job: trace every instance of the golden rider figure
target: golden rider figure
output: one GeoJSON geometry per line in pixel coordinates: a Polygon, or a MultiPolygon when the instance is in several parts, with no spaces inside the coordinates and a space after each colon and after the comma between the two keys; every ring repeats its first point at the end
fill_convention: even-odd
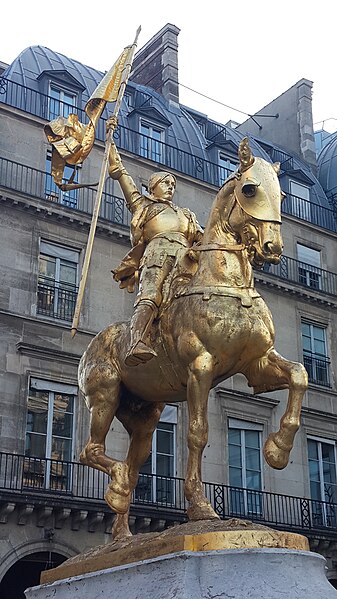
{"type": "MultiPolygon", "coordinates": [[[[174,265],[177,253],[183,247],[188,248],[202,239],[203,232],[194,214],[190,210],[176,206],[172,201],[176,185],[176,178],[168,172],[156,172],[150,177],[148,188],[149,196],[142,195],[138,190],[132,178],[128,173],[113,141],[109,157],[109,176],[119,182],[129,210],[132,214],[131,229],[131,238],[132,248],[122,261],[118,268],[114,271],[114,279],[119,282],[121,288],[127,288],[129,292],[133,291],[138,281],[139,287],[135,303],[135,309],[131,322],[131,339],[125,361],[128,366],[133,366],[149,360],[157,354],[150,345],[149,336],[152,323],[157,316],[162,299],[163,283],[174,265]]],[[[115,121],[112,117],[106,125],[115,127],[115,121]]]]}

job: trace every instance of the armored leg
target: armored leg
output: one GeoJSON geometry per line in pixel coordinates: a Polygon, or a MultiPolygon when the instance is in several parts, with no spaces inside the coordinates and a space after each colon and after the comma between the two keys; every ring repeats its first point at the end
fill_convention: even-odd
{"type": "Polygon", "coordinates": [[[137,306],[131,320],[130,333],[130,346],[125,359],[125,364],[128,366],[134,366],[148,361],[158,354],[149,346],[147,342],[152,323],[157,313],[157,308],[155,304],[149,300],[141,301],[137,306]]]}

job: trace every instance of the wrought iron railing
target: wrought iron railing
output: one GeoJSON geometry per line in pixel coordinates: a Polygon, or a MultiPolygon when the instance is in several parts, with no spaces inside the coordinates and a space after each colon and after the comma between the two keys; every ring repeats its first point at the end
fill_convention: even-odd
{"type": "Polygon", "coordinates": [[[308,378],[310,383],[316,384],[321,386],[330,387],[330,383],[329,370],[330,360],[325,356],[320,355],[312,353],[305,351],[303,354],[304,365],[308,373],[308,378]]]}
{"type": "Polygon", "coordinates": [[[337,274],[331,272],[297,260],[284,255],[282,255],[280,263],[276,265],[266,263],[264,264],[263,271],[275,277],[299,284],[303,287],[316,291],[319,291],[324,294],[333,296],[337,296],[337,274]]]}
{"type": "MultiPolygon", "coordinates": [[[[71,209],[89,214],[92,214],[95,198],[95,189],[86,188],[65,193],[53,187],[50,173],[43,171],[0,157],[0,187],[18,192],[23,194],[59,204],[71,209]]],[[[303,199],[288,194],[282,205],[283,212],[319,226],[328,230],[337,232],[337,226],[333,211],[303,199]]],[[[122,225],[129,226],[130,222],[130,215],[123,199],[114,195],[107,190],[103,193],[100,213],[100,217],[112,222],[122,225]]],[[[204,168],[202,160],[189,154],[186,159],[190,166],[185,168],[187,173],[190,168],[194,173],[194,178],[203,179],[204,168]]],[[[213,170],[213,179],[223,176],[223,167],[208,162],[209,167],[213,170]]],[[[166,162],[164,166],[171,166],[166,162]]]]}
{"type": "Polygon", "coordinates": [[[78,288],[65,284],[56,282],[45,277],[39,276],[37,294],[37,313],[54,318],[68,321],[72,320],[75,308],[78,288]]]}
{"type": "Polygon", "coordinates": [[[337,221],[333,211],[329,208],[320,205],[291,194],[287,194],[282,204],[282,213],[294,216],[301,220],[321,227],[330,231],[337,232],[337,221]]]}
{"type": "MultiPolygon", "coordinates": [[[[76,193],[71,192],[66,193],[53,189],[51,183],[51,177],[49,173],[6,159],[0,157],[0,187],[46,201],[46,206],[50,203],[56,203],[73,210],[88,214],[92,214],[95,201],[96,191],[91,188],[75,189],[76,193]]],[[[101,206],[99,216],[104,219],[116,224],[129,227],[130,221],[130,214],[123,199],[112,194],[107,191],[103,191],[101,206]]]]}
{"type": "MultiPolygon", "coordinates": [[[[6,492],[6,498],[9,494],[28,497],[46,501],[54,497],[66,503],[75,499],[86,501],[88,506],[92,503],[103,502],[104,494],[109,481],[107,475],[76,462],[37,458],[14,454],[0,452],[0,496],[6,492]]],[[[204,483],[205,493],[219,516],[224,519],[230,517],[248,518],[253,521],[277,527],[281,527],[291,530],[314,531],[336,531],[337,523],[337,503],[327,502],[267,492],[246,489],[213,483],[204,483]]],[[[182,478],[145,474],[141,474],[133,498],[133,505],[151,509],[155,513],[161,512],[184,515],[187,507],[184,495],[184,482],[182,478]]]]}

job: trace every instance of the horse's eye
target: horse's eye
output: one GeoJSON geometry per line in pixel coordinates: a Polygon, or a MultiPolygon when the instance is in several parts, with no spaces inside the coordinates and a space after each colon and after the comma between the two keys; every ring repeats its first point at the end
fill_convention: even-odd
{"type": "Polygon", "coordinates": [[[256,191],[256,186],[252,184],[248,184],[248,183],[245,185],[243,185],[242,190],[243,194],[247,197],[252,197],[255,195],[256,191]]]}

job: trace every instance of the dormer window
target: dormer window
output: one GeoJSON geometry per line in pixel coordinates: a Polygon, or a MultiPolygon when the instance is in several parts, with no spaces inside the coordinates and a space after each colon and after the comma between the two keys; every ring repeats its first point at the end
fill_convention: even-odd
{"type": "Polygon", "coordinates": [[[236,168],[237,168],[237,164],[230,160],[224,153],[220,152],[218,154],[219,176],[219,180],[218,182],[219,186],[222,186],[225,180],[229,177],[231,173],[235,172],[236,168]]]}
{"type": "Polygon", "coordinates": [[[311,221],[310,189],[307,185],[291,180],[290,179],[289,184],[290,195],[292,206],[292,214],[298,217],[303,220],[311,221]]]}
{"type": "Polygon", "coordinates": [[[67,117],[70,113],[74,112],[76,105],[77,96],[73,93],[60,88],[54,85],[51,85],[49,95],[49,120],[55,119],[59,116],[67,117]]]}
{"type": "Polygon", "coordinates": [[[164,130],[158,126],[154,124],[148,122],[141,119],[140,122],[140,155],[143,157],[156,162],[163,163],[163,140],[164,130]]]}

